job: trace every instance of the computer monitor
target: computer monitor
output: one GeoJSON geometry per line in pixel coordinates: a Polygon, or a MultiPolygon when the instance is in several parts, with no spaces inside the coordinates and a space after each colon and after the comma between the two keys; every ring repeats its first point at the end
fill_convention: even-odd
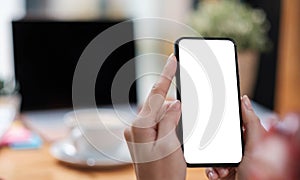
{"type": "MultiPolygon", "coordinates": [[[[93,21],[83,22],[67,21],[20,20],[12,22],[13,30],[14,56],[15,72],[16,80],[19,85],[19,91],[22,97],[21,111],[38,110],[65,108],[72,108],[72,83],[74,71],[80,56],[87,45],[100,33],[110,27],[121,21],[93,21]]],[[[112,104],[111,95],[111,88],[113,79],[120,68],[127,62],[135,56],[135,51],[134,40],[121,46],[114,51],[105,61],[101,69],[98,73],[97,80],[95,87],[95,97],[97,105],[99,106],[112,104]]],[[[129,102],[133,104],[136,103],[136,86],[134,82],[130,89],[129,98],[129,102]]],[[[130,24],[123,30],[124,35],[133,37],[133,24],[130,22],[126,22],[130,24]]],[[[135,68],[132,63],[127,75],[128,79],[135,78],[135,68]]]]}

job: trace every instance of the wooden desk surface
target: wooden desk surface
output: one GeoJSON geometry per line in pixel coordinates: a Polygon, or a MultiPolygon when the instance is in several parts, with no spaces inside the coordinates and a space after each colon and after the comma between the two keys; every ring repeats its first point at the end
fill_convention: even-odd
{"type": "MultiPolygon", "coordinates": [[[[8,148],[0,148],[0,178],[3,178],[7,180],[31,179],[56,180],[65,179],[69,180],[78,179],[82,180],[97,179],[115,179],[130,180],[135,179],[134,171],[131,165],[120,167],[112,169],[93,169],[95,170],[86,169],[72,168],[60,163],[50,155],[49,150],[49,144],[45,143],[41,149],[35,150],[12,150],[8,148]]],[[[204,169],[197,168],[193,169],[188,169],[187,176],[187,180],[196,180],[207,179],[205,175],[204,169]]]]}

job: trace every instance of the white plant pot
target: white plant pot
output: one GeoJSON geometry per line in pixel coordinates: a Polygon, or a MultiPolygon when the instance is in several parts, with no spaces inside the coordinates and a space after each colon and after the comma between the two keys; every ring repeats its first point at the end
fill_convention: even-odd
{"type": "Polygon", "coordinates": [[[259,55],[256,51],[246,50],[244,51],[238,52],[238,64],[239,70],[240,88],[241,96],[244,95],[248,95],[250,98],[253,97],[254,93],[254,89],[256,84],[258,68],[259,55]]]}

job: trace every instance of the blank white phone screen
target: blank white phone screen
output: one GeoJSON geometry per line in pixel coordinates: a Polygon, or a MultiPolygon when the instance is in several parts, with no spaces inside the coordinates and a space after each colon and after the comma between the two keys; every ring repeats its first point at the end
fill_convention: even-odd
{"type": "Polygon", "coordinates": [[[179,50],[180,77],[182,109],[182,126],[184,149],[184,155],[187,163],[192,164],[211,164],[234,163],[240,163],[242,156],[242,143],[239,108],[239,100],[237,80],[235,52],[235,47],[232,41],[225,39],[181,39],[178,44],[179,50]]]}

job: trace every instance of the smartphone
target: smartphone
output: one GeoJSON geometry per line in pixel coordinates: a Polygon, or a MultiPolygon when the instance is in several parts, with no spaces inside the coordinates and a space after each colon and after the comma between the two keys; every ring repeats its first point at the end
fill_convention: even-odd
{"type": "Polygon", "coordinates": [[[184,37],[179,39],[175,43],[175,55],[178,61],[176,76],[177,98],[182,102],[182,113],[178,128],[178,136],[181,142],[184,155],[188,167],[221,166],[238,166],[242,158],[244,145],[242,135],[242,127],[240,101],[239,82],[236,47],[234,41],[228,38],[204,38],[184,37]]]}

